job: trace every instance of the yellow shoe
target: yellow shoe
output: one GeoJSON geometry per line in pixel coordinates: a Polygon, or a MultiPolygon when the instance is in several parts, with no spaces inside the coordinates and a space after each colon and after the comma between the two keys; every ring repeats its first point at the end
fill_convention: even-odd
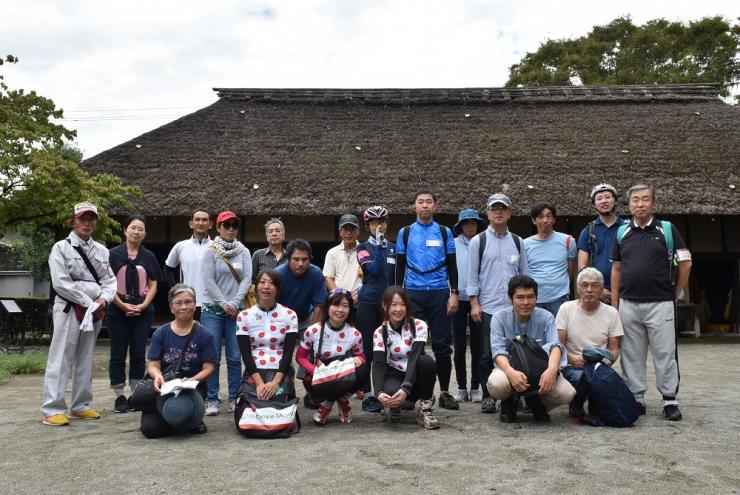
{"type": "Polygon", "coordinates": [[[43,424],[53,426],[65,426],[69,424],[69,420],[65,414],[55,414],[57,415],[45,416],[43,419],[43,424]]]}
{"type": "Polygon", "coordinates": [[[82,411],[76,412],[72,412],[71,415],[72,418],[90,420],[97,420],[101,418],[101,414],[97,411],[93,409],[88,409],[82,411]]]}

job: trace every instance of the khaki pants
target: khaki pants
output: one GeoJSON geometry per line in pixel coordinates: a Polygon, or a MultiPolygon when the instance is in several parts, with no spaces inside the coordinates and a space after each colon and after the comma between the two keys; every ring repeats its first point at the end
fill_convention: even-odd
{"type": "Polygon", "coordinates": [[[70,412],[80,412],[89,408],[92,398],[93,356],[96,339],[101,327],[102,322],[98,321],[94,325],[95,330],[91,332],[83,332],[79,330],[79,323],[72,307],[67,313],[63,312],[67,302],[59,301],[54,303],[53,314],[54,331],[49,351],[44,381],[43,394],[42,415],[47,416],[66,413],[68,409],[65,397],[70,371],[72,375],[72,387],[71,404],[69,408],[70,412]]]}
{"type": "MultiPolygon", "coordinates": [[[[574,388],[563,376],[559,374],[554,387],[552,391],[546,395],[540,396],[541,401],[548,411],[553,409],[558,406],[570,403],[576,393],[574,388]]],[[[491,396],[499,400],[507,400],[512,394],[513,389],[505,373],[499,368],[495,368],[488,378],[487,385],[488,390],[491,396]]]]}

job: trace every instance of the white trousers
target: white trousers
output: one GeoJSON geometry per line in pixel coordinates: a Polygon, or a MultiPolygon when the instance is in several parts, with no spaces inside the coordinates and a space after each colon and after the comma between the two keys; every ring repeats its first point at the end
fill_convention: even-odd
{"type": "MultiPolygon", "coordinates": [[[[540,396],[540,400],[548,411],[553,409],[560,405],[569,404],[575,395],[576,392],[573,386],[559,373],[557,379],[552,391],[545,395],[540,396]]],[[[487,387],[491,396],[499,400],[506,400],[512,395],[513,389],[506,374],[499,368],[495,368],[487,380],[487,387]]]]}
{"type": "Polygon", "coordinates": [[[71,412],[79,412],[90,408],[90,404],[92,400],[92,384],[93,356],[96,340],[101,328],[102,321],[96,322],[94,332],[83,332],[79,330],[79,323],[75,315],[74,308],[70,308],[68,314],[63,312],[67,302],[55,302],[53,309],[53,323],[54,331],[49,351],[44,380],[42,405],[41,411],[44,416],[66,413],[68,409],[65,399],[65,394],[70,371],[72,375],[72,381],[71,412]]]}

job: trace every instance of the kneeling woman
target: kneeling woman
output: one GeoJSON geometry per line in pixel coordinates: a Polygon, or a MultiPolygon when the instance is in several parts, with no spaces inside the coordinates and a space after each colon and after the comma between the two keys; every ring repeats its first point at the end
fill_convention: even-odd
{"type": "Polygon", "coordinates": [[[148,438],[156,438],[180,432],[206,433],[206,427],[203,421],[205,411],[206,381],[215,369],[216,351],[213,337],[193,319],[196,307],[195,292],[193,288],[183,284],[177,284],[171,288],[168,294],[168,301],[170,309],[175,318],[172,322],[159,327],[152,336],[149,354],[148,374],[154,381],[154,387],[157,392],[164,382],[163,370],[179,372],[181,378],[185,380],[195,380],[199,382],[197,388],[182,390],[176,398],[173,394],[157,397],[154,405],[142,407],[141,432],[148,438]]]}
{"type": "Polygon", "coordinates": [[[427,324],[423,321],[410,317],[410,301],[404,289],[398,286],[390,286],[383,292],[382,303],[385,321],[374,333],[372,368],[372,379],[376,398],[384,408],[389,422],[399,422],[404,401],[420,402],[417,418],[418,423],[428,429],[439,429],[439,423],[432,410],[433,400],[433,391],[436,380],[436,362],[423,352],[428,336],[427,324]]]}
{"type": "MultiPolygon", "coordinates": [[[[292,359],[297,339],[298,319],[294,311],[276,302],[281,286],[279,275],[275,270],[267,269],[260,272],[255,279],[255,293],[258,303],[238,314],[236,336],[246,370],[242,382],[240,394],[248,403],[255,399],[264,401],[287,402],[295,398],[292,359]]],[[[237,426],[245,405],[238,400],[235,415],[237,426]]]]}
{"type": "Polygon", "coordinates": [[[304,382],[307,392],[322,402],[314,415],[314,422],[320,425],[324,425],[332,409],[334,402],[338,402],[340,411],[340,420],[344,423],[351,422],[351,408],[349,402],[351,394],[360,390],[369,377],[369,369],[365,362],[361,333],[351,324],[354,314],[353,301],[351,293],[338,287],[329,294],[324,304],[322,321],[309,327],[304,335],[296,357],[297,363],[307,371],[304,382]],[[352,359],[355,369],[354,382],[334,386],[334,390],[317,394],[312,385],[315,368],[329,365],[332,361],[352,359]],[[308,356],[312,350],[315,357],[313,361],[308,356]]]}

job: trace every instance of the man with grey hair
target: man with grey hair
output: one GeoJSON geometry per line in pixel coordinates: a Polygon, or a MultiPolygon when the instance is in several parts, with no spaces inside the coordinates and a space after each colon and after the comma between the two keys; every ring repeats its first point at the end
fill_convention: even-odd
{"type": "MultiPolygon", "coordinates": [[[[602,273],[594,267],[586,267],[578,274],[576,286],[579,299],[562,304],[556,318],[559,340],[566,350],[567,364],[561,370],[562,375],[576,388],[576,394],[570,405],[570,417],[581,418],[585,417],[584,404],[587,398],[587,390],[584,372],[585,363],[582,354],[583,349],[589,347],[607,347],[618,359],[620,350],[620,338],[624,333],[618,310],[600,301],[604,291],[604,281],[602,273]]],[[[609,367],[614,363],[608,362],[609,367]]]]}
{"type": "Polygon", "coordinates": [[[676,336],[674,319],[676,299],[687,285],[692,263],[691,254],[676,228],[669,222],[655,220],[655,191],[650,185],[637,184],[627,192],[629,208],[634,218],[628,224],[620,227],[612,248],[612,305],[618,309],[624,328],[624,336],[622,342],[622,367],[625,381],[644,413],[646,409],[644,396],[647,387],[646,370],[647,351],[649,346],[652,355],[656,376],[656,387],[662,395],[661,404],[665,418],[672,421],[678,421],[682,419],[677,400],[680,378],[677,359],[676,336]],[[677,264],[677,275],[674,283],[674,268],[677,264]]]}
{"type": "Polygon", "coordinates": [[[265,269],[271,269],[281,264],[286,262],[284,246],[285,236],[285,227],[282,221],[277,218],[271,218],[264,224],[266,239],[269,245],[265,248],[257,250],[253,253],[252,260],[252,282],[254,283],[259,272],[265,269]]]}

